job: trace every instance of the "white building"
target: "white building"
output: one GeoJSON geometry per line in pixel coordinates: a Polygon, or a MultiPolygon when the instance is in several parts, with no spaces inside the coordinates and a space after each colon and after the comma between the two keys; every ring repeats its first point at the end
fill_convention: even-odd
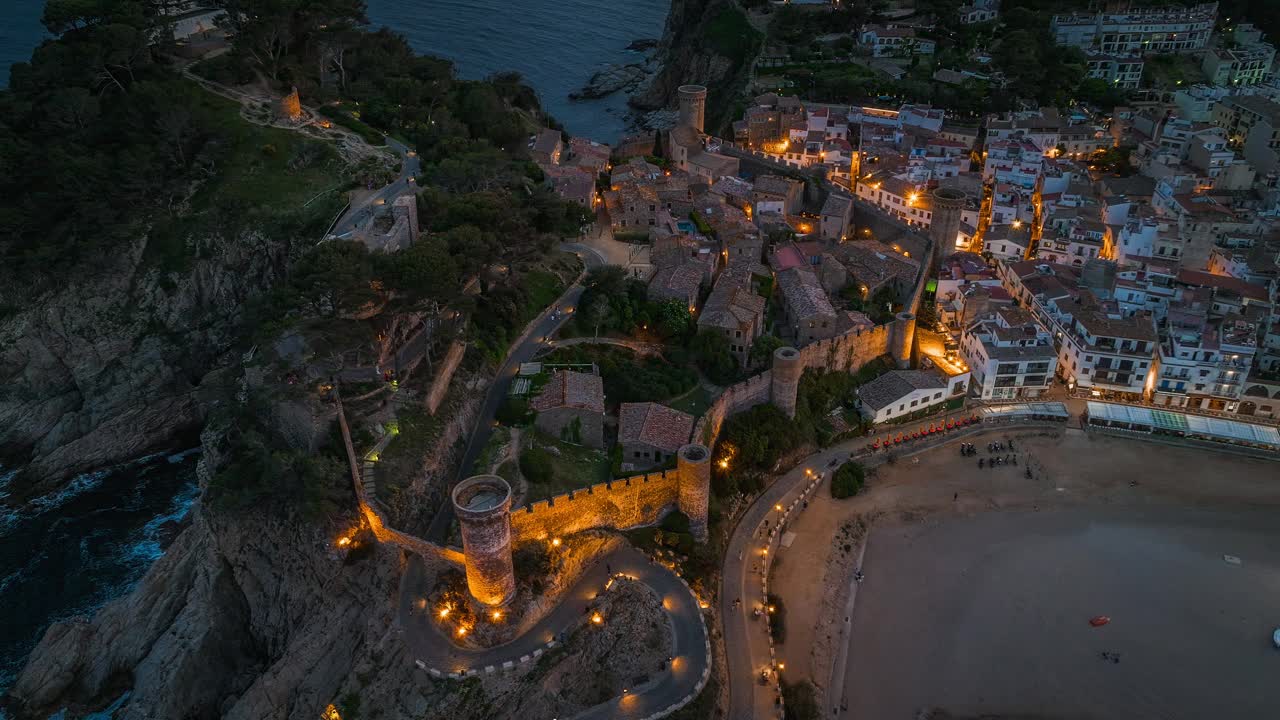
{"type": "Polygon", "coordinates": [[[858,388],[859,408],[862,415],[876,424],[907,416],[939,405],[966,391],[969,373],[958,374],[949,378],[937,370],[931,368],[923,370],[893,370],[858,388]]]}
{"type": "MultiPolygon", "coordinates": [[[[1152,401],[1160,405],[1232,412],[1236,410],[1257,349],[1257,325],[1238,316],[1215,320],[1210,319],[1208,309],[1203,303],[1183,303],[1169,308],[1167,317],[1161,325],[1157,375],[1152,391],[1152,401]]],[[[1202,299],[1208,299],[1209,293],[1205,292],[1202,299]]]]}
{"type": "Polygon", "coordinates": [[[1076,46],[1083,50],[1094,48],[1106,53],[1189,53],[1205,48],[1209,41],[1217,15],[1217,2],[1198,5],[1190,8],[1171,6],[1112,13],[1105,12],[1056,15],[1051,20],[1050,31],[1058,44],[1076,46]]]}
{"type": "Polygon", "coordinates": [[[1056,373],[1057,354],[1046,331],[1038,325],[1027,311],[1013,306],[1005,306],[974,322],[962,331],[960,349],[972,375],[972,394],[984,399],[1007,400],[1039,397],[1050,385],[1056,373]]]}
{"type": "Polygon", "coordinates": [[[1001,265],[1001,275],[1006,289],[1029,309],[1040,324],[1051,336],[1058,355],[1058,375],[1066,380],[1069,386],[1090,389],[1097,396],[1114,396],[1126,399],[1141,399],[1145,394],[1149,374],[1153,372],[1157,340],[1153,317],[1145,312],[1126,316],[1117,301],[1104,298],[1110,290],[1085,288],[1079,269],[1028,261],[1001,265]]]}

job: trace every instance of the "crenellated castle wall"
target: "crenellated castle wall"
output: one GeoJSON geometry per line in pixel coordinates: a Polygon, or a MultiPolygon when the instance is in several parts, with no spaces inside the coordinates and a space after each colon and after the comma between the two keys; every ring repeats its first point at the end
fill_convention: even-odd
{"type": "Polygon", "coordinates": [[[814,342],[799,349],[806,369],[825,369],[831,371],[843,371],[854,372],[876,358],[889,353],[892,341],[897,325],[896,321],[876,326],[870,329],[854,331],[847,334],[814,342]]]}
{"type": "Polygon", "coordinates": [[[534,540],[543,540],[595,528],[626,529],[655,524],[678,503],[679,471],[672,469],[597,484],[513,509],[510,515],[513,539],[516,543],[534,540]]]}
{"type": "Polygon", "coordinates": [[[727,388],[716,399],[696,423],[693,434],[693,440],[709,447],[713,447],[725,420],[732,415],[769,402],[772,379],[772,374],[769,369],[762,373],[727,388]]]}

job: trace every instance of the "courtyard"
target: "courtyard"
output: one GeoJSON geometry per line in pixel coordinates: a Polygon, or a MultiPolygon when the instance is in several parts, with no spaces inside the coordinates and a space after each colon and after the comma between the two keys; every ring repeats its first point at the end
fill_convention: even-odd
{"type": "MultiPolygon", "coordinates": [[[[1044,718],[1093,717],[1172,718],[1273,716],[1280,705],[1280,652],[1271,647],[1271,630],[1280,625],[1280,530],[1274,519],[1280,496],[1277,466],[1270,462],[1066,430],[1055,437],[1014,437],[1020,464],[984,470],[952,445],[878,468],[862,495],[838,502],[821,492],[790,528],[797,536],[789,549],[780,551],[772,583],[787,607],[787,639],[778,649],[792,679],[807,679],[835,692],[826,713],[840,707],[837,717],[915,718],[931,711],[942,717],[1044,718]],[[859,543],[843,528],[868,528],[864,556],[859,543]],[[867,579],[851,584],[851,568],[860,565],[867,579]],[[1098,629],[1088,623],[1095,615],[1111,618],[1098,629]],[[846,593],[855,592],[852,614],[847,612],[846,593]]],[[[1001,433],[975,438],[982,458],[987,442],[1005,437],[1001,433]]]]}

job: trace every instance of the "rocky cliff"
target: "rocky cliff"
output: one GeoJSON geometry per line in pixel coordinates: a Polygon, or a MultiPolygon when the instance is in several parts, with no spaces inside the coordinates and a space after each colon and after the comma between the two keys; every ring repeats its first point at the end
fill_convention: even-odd
{"type": "MultiPolygon", "coordinates": [[[[518,670],[461,682],[434,678],[416,667],[396,618],[405,555],[359,534],[351,550],[339,550],[333,539],[357,523],[354,514],[327,518],[324,522],[293,521],[255,511],[236,515],[197,507],[195,519],[131,594],[112,602],[92,618],[59,622],[49,629],[11,689],[6,708],[20,719],[41,718],[65,708],[69,718],[112,707],[115,720],[170,718],[249,720],[328,717],[326,710],[332,704],[342,717],[511,719],[572,714],[617,695],[637,677],[652,672],[672,653],[661,600],[645,587],[625,585],[601,607],[612,619],[604,629],[570,635],[560,652],[518,670]]],[[[216,432],[206,431],[206,452],[199,466],[203,486],[218,462],[216,432]]]]}
{"type": "Polygon", "coordinates": [[[700,84],[708,87],[707,132],[721,133],[727,125],[736,99],[744,90],[751,66],[761,46],[761,36],[749,24],[739,7],[730,0],[673,0],[657,55],[662,67],[644,91],[632,97],[632,105],[645,110],[672,108],[676,103],[678,86],[685,84],[700,84]]]}
{"type": "Polygon", "coordinates": [[[260,232],[246,231],[227,236],[212,234],[201,239],[188,270],[167,273],[146,257],[146,238],[119,248],[106,265],[75,269],[76,282],[0,293],[6,307],[18,309],[0,320],[0,457],[11,467],[27,464],[13,499],[46,491],[72,474],[132,459],[173,443],[183,432],[194,436],[203,418],[202,387],[235,337],[237,317],[246,299],[270,286],[282,272],[293,249],[293,241],[271,238],[260,232]]]}

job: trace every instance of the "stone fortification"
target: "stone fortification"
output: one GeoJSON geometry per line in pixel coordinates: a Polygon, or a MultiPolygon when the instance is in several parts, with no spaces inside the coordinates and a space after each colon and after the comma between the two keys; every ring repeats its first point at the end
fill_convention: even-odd
{"type": "Polygon", "coordinates": [[[694,440],[708,447],[714,446],[724,422],[729,416],[769,402],[772,383],[772,371],[766,371],[747,380],[728,387],[721,393],[696,423],[693,435],[694,440]]]}
{"type": "Polygon", "coordinates": [[[790,418],[795,419],[799,382],[806,366],[800,351],[792,347],[780,347],[773,353],[772,379],[770,393],[770,401],[790,418]]]}
{"type": "Polygon", "coordinates": [[[899,330],[896,321],[865,330],[859,330],[831,338],[817,341],[800,348],[804,368],[854,372],[876,358],[889,353],[892,339],[899,330]]]}
{"type": "Polygon", "coordinates": [[[671,509],[678,505],[680,477],[678,470],[666,470],[593,485],[586,488],[525,505],[511,513],[511,531],[515,542],[539,541],[596,528],[625,529],[655,524],[671,509]]]}
{"type": "Polygon", "coordinates": [[[515,580],[512,557],[512,527],[510,517],[511,490],[507,482],[497,475],[481,475],[469,478],[458,484],[451,494],[454,510],[460,526],[464,549],[466,574],[469,591],[476,600],[487,606],[505,605],[515,595],[515,580]]]}
{"type": "Polygon", "coordinates": [[[700,542],[706,542],[708,535],[708,520],[711,468],[711,453],[707,447],[697,444],[690,444],[680,448],[677,458],[678,488],[678,507],[690,520],[690,527],[694,538],[700,542]]]}

